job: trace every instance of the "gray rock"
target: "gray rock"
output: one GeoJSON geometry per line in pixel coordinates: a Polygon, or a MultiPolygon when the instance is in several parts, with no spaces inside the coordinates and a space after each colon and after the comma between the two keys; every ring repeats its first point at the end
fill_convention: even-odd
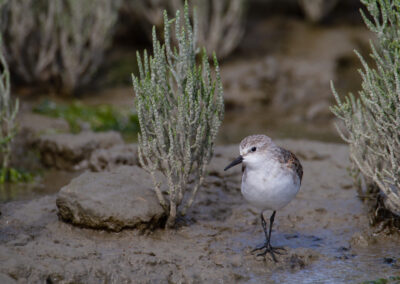
{"type": "Polygon", "coordinates": [[[254,102],[263,103],[267,102],[272,99],[272,94],[264,90],[270,88],[278,76],[280,72],[278,64],[276,64],[276,59],[270,56],[263,59],[251,61],[237,61],[230,63],[228,62],[222,67],[221,72],[224,78],[224,98],[227,104],[235,106],[248,106],[254,104],[254,102]]]}
{"type": "Polygon", "coordinates": [[[124,165],[109,172],[94,173],[92,172],[86,172],[71,181],[71,183],[61,189],[58,195],[56,202],[59,212],[59,216],[64,220],[79,226],[87,227],[97,229],[105,229],[115,231],[119,231],[125,228],[154,228],[161,225],[165,219],[165,214],[163,209],[160,205],[154,192],[150,176],[142,169],[136,166],[130,167],[124,165]]]}
{"type": "Polygon", "coordinates": [[[43,164],[49,167],[53,167],[64,170],[79,170],[87,167],[87,161],[90,157],[92,152],[97,149],[108,148],[123,143],[122,136],[117,132],[111,131],[109,132],[96,133],[92,132],[84,132],[77,134],[52,134],[44,135],[39,138],[38,146],[43,164]]]}
{"type": "Polygon", "coordinates": [[[17,120],[19,127],[19,135],[24,142],[28,144],[32,144],[35,143],[40,135],[52,133],[69,132],[70,130],[69,125],[64,119],[58,118],[49,117],[29,112],[22,112],[18,114],[17,120]]]}
{"type": "Polygon", "coordinates": [[[69,132],[69,125],[65,120],[58,118],[48,117],[25,111],[26,105],[23,101],[21,106],[21,110],[18,114],[17,119],[18,131],[13,141],[12,146],[11,162],[13,167],[34,171],[37,167],[37,159],[35,154],[31,153],[30,149],[38,143],[41,135],[55,133],[62,133],[69,132]]]}
{"type": "Polygon", "coordinates": [[[89,168],[93,171],[100,172],[98,171],[110,170],[122,165],[137,165],[139,161],[138,160],[138,150],[137,145],[133,144],[126,145],[125,143],[120,145],[116,145],[108,149],[99,149],[94,151],[91,155],[89,162],[89,168]]]}

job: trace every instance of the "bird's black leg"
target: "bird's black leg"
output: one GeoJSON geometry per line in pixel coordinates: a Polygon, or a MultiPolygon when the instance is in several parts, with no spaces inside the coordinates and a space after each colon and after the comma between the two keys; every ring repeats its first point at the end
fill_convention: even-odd
{"type": "Polygon", "coordinates": [[[266,241],[264,245],[253,250],[253,252],[257,250],[265,249],[264,251],[258,254],[258,256],[264,256],[268,253],[270,254],[275,262],[277,262],[275,255],[276,252],[276,254],[280,254],[282,253],[278,251],[280,250],[284,250],[284,248],[282,247],[272,247],[270,243],[271,238],[272,228],[276,212],[274,210],[270,218],[270,222],[269,231],[267,232],[265,219],[264,218],[262,212],[261,214],[262,224],[264,231],[266,239],[266,241]]]}
{"type": "Polygon", "coordinates": [[[270,245],[270,241],[271,237],[272,229],[273,224],[276,212],[277,211],[273,211],[273,212],[270,218],[270,222],[269,233],[267,239],[267,244],[270,248],[271,247],[270,245]]]}
{"type": "Polygon", "coordinates": [[[263,213],[262,211],[260,215],[261,217],[261,223],[265,236],[266,241],[265,242],[263,245],[259,246],[252,250],[252,252],[256,252],[255,251],[263,249],[267,247],[268,234],[266,222],[263,215],[263,213]]]}

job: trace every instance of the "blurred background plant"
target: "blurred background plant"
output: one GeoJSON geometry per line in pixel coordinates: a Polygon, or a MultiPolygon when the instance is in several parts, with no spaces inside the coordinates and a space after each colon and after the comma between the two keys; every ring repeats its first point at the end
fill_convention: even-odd
{"type": "MultiPolygon", "coordinates": [[[[236,48],[244,33],[244,27],[246,0],[222,0],[218,1],[208,0],[192,0],[191,4],[196,10],[198,21],[198,39],[199,46],[205,46],[209,57],[211,58],[214,51],[220,59],[226,57],[236,48]]],[[[162,28],[163,10],[173,13],[178,10],[182,10],[184,5],[184,0],[125,0],[124,5],[125,11],[133,15],[143,27],[147,31],[146,35],[151,35],[151,29],[153,25],[159,30],[162,28]]]]}
{"type": "Polygon", "coordinates": [[[57,16],[59,24],[58,26],[59,30],[60,75],[63,88],[70,92],[81,86],[88,84],[99,67],[103,60],[105,50],[110,46],[119,9],[120,4],[120,0],[109,1],[109,0],[65,0],[60,3],[59,12],[57,16]]]}
{"type": "Polygon", "coordinates": [[[130,108],[125,110],[117,109],[111,105],[103,104],[92,106],[88,106],[79,101],[76,101],[70,104],[62,104],[49,100],[44,100],[34,108],[34,112],[44,115],[52,117],[65,119],[68,123],[72,133],[78,133],[83,130],[91,130],[95,132],[113,130],[118,131],[127,137],[135,139],[139,129],[139,123],[137,114],[133,112],[130,108]]]}
{"type": "Polygon", "coordinates": [[[30,180],[31,178],[30,174],[18,171],[18,170],[11,168],[11,162],[12,146],[13,140],[17,132],[16,118],[19,108],[19,103],[18,99],[15,100],[11,98],[10,79],[10,75],[7,62],[6,61],[3,52],[3,42],[0,35],[0,155],[1,161],[0,180],[0,184],[10,181],[11,182],[23,181],[30,180]]]}
{"type": "Polygon", "coordinates": [[[6,57],[11,67],[11,72],[21,80],[29,84],[36,83],[45,83],[50,81],[58,71],[56,56],[58,45],[56,16],[57,12],[57,1],[34,0],[17,0],[13,1],[5,0],[5,5],[2,6],[2,13],[1,23],[3,28],[4,40],[4,46],[6,53],[6,57]]]}
{"type": "Polygon", "coordinates": [[[133,84],[136,96],[136,104],[140,123],[139,148],[139,157],[143,168],[151,174],[158,199],[168,216],[167,226],[172,228],[179,213],[183,214],[192,204],[196,194],[204,179],[206,172],[206,167],[212,156],[214,142],[223,117],[224,110],[222,85],[216,56],[214,53],[215,80],[213,76],[205,49],[201,55],[201,64],[196,65],[196,15],[194,19],[194,30],[190,22],[188,5],[185,1],[183,21],[181,21],[179,9],[174,20],[169,20],[165,10],[164,15],[164,44],[157,40],[155,27],[153,30],[153,56],[148,57],[145,49],[142,60],[138,53],[139,76],[133,75],[133,84]],[[161,171],[167,180],[168,190],[168,200],[164,197],[161,187],[162,180],[157,177],[157,171],[161,171]],[[175,25],[177,48],[172,44],[170,34],[172,21],[175,25]],[[192,191],[187,195],[189,179],[193,180],[192,191]]]}
{"type": "Polygon", "coordinates": [[[324,19],[324,17],[332,11],[338,2],[338,0],[298,0],[299,4],[308,20],[314,23],[318,22],[324,19]]]}
{"type": "Polygon", "coordinates": [[[341,136],[350,145],[350,157],[363,177],[369,182],[377,185],[379,189],[379,195],[386,208],[399,217],[400,213],[400,88],[400,2],[393,0],[361,0],[369,12],[368,16],[362,13],[365,23],[369,29],[375,33],[378,39],[376,44],[371,43],[372,57],[374,62],[373,66],[367,64],[366,60],[357,52],[364,68],[360,72],[362,79],[362,89],[359,93],[358,99],[351,92],[342,102],[332,84],[332,88],[337,104],[332,109],[335,115],[343,121],[346,129],[345,133],[340,131],[341,136]]]}
{"type": "Polygon", "coordinates": [[[96,0],[79,1],[75,0],[14,0],[5,2],[1,9],[2,18],[1,23],[5,41],[6,56],[11,67],[11,71],[22,81],[29,84],[51,84],[68,93],[73,93],[77,88],[87,85],[99,67],[103,59],[104,51],[109,47],[113,34],[113,29],[117,18],[120,1],[96,0]]]}

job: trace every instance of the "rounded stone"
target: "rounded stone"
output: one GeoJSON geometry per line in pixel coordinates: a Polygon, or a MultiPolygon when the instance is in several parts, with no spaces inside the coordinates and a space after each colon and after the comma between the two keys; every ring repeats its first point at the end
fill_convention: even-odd
{"type": "Polygon", "coordinates": [[[131,167],[127,166],[121,166],[109,172],[86,172],[74,179],[60,190],[56,201],[59,217],[63,220],[79,226],[97,229],[104,229],[114,231],[119,231],[125,228],[154,228],[163,225],[165,218],[165,212],[159,203],[153,188],[150,175],[142,169],[136,166],[131,167]]]}

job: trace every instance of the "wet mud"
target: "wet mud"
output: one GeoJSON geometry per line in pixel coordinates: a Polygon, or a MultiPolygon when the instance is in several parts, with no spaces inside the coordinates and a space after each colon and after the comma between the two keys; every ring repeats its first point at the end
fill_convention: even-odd
{"type": "MultiPolygon", "coordinates": [[[[278,256],[278,263],[253,255],[250,251],[264,240],[259,220],[259,212],[246,203],[240,194],[240,170],[225,174],[219,167],[237,155],[237,146],[217,147],[210,173],[195,203],[187,216],[180,221],[174,230],[159,229],[154,231],[124,230],[118,233],[79,228],[60,221],[57,216],[56,195],[52,194],[26,201],[9,202],[1,205],[0,228],[0,276],[16,283],[36,282],[67,283],[202,283],[206,282],[239,283],[259,282],[278,283],[329,283],[358,282],[399,275],[400,267],[398,256],[399,235],[374,234],[374,228],[369,227],[365,207],[357,196],[357,192],[352,186],[352,181],[347,172],[348,163],[348,149],[344,145],[297,140],[280,140],[277,144],[292,150],[300,159],[304,168],[303,184],[297,197],[286,207],[277,213],[272,238],[272,245],[286,247],[286,254],[278,256]]],[[[266,218],[271,213],[265,212],[266,218]]]]}

